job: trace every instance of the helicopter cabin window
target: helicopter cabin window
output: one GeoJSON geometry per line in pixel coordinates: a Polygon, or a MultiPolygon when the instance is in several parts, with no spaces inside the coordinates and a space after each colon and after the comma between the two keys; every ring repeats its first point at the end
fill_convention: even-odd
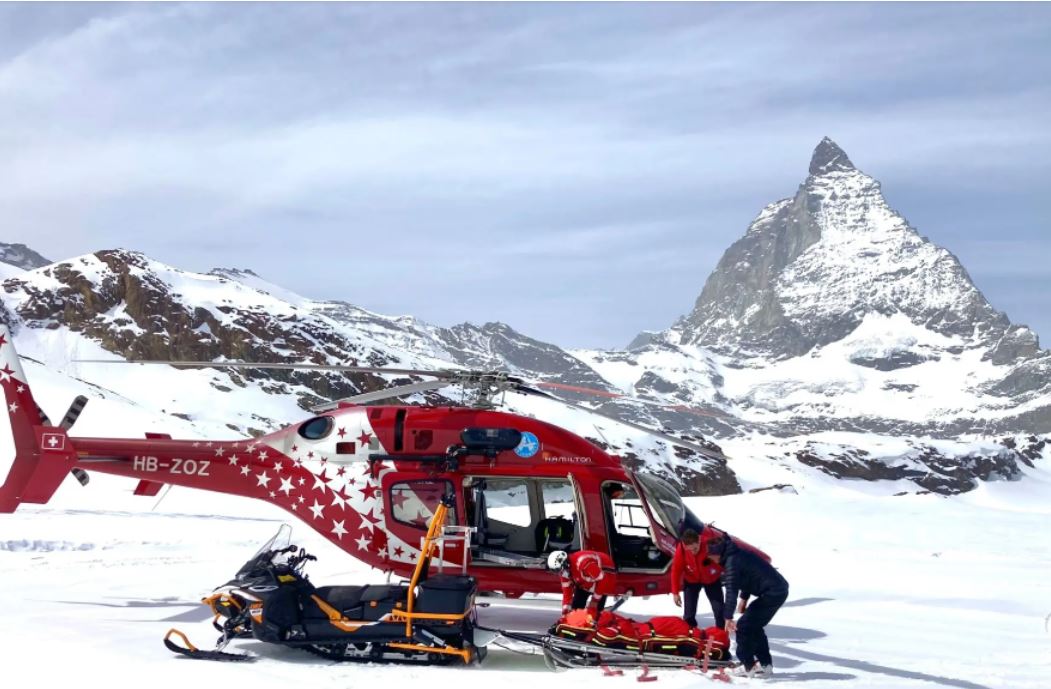
{"type": "Polygon", "coordinates": [[[619,569],[663,570],[670,560],[669,556],[659,550],[652,537],[650,523],[640,498],[631,485],[618,482],[605,482],[602,487],[602,495],[612,556],[619,569]]]}
{"type": "MultiPolygon", "coordinates": [[[[439,480],[418,480],[392,484],[390,491],[391,515],[396,522],[422,530],[426,529],[443,495],[453,492],[453,486],[451,482],[439,480]]],[[[455,510],[450,509],[448,513],[448,523],[455,523],[455,510]]]]}
{"type": "Polygon", "coordinates": [[[573,486],[565,479],[551,479],[488,477],[468,477],[464,483],[467,522],[475,529],[472,539],[473,556],[476,562],[509,566],[540,566],[547,553],[562,549],[579,549],[580,538],[576,510],[576,496],[573,486]]]}
{"type": "Polygon", "coordinates": [[[328,436],[331,432],[334,426],[334,420],[330,417],[325,416],[314,418],[302,424],[299,428],[298,432],[301,437],[308,440],[319,440],[328,436]]]}

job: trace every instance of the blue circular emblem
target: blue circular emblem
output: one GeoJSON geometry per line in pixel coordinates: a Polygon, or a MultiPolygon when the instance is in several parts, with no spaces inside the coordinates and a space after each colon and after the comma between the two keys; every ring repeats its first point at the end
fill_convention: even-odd
{"type": "Polygon", "coordinates": [[[537,454],[540,449],[540,443],[536,435],[530,432],[523,432],[520,442],[514,451],[520,457],[529,458],[537,454]]]}

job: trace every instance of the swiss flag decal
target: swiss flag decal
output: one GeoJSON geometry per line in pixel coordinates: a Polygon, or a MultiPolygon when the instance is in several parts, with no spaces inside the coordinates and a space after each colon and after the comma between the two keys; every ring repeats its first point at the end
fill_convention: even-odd
{"type": "Polygon", "coordinates": [[[64,434],[54,433],[43,433],[41,437],[41,445],[43,450],[50,451],[64,451],[66,437],[64,434]]]}

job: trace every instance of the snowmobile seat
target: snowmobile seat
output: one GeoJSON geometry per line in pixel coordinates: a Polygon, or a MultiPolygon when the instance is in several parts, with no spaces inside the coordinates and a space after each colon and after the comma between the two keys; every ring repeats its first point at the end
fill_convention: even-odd
{"type": "MultiPolygon", "coordinates": [[[[365,586],[328,586],[317,588],[314,593],[328,604],[342,613],[344,617],[351,619],[359,619],[362,611],[361,596],[365,586]]],[[[321,609],[310,606],[304,606],[304,616],[326,618],[325,613],[321,609]]]]}
{"type": "Polygon", "coordinates": [[[361,598],[362,614],[359,619],[371,621],[379,620],[396,608],[405,609],[408,595],[408,586],[401,584],[392,584],[390,585],[368,585],[363,588],[361,598]]]}
{"type": "MultiPolygon", "coordinates": [[[[315,594],[349,619],[358,619],[375,620],[389,612],[399,603],[404,603],[407,597],[407,587],[399,584],[391,585],[339,586],[321,587],[315,590],[315,594]]],[[[316,610],[305,608],[304,616],[324,616],[320,609],[316,610]]]]}

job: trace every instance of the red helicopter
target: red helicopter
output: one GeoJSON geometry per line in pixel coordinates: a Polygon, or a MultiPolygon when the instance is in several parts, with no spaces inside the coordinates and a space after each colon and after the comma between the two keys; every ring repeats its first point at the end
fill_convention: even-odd
{"type": "MultiPolygon", "coordinates": [[[[104,362],[109,363],[154,363],[186,367],[267,368],[400,374],[435,378],[339,400],[318,409],[315,417],[253,440],[202,441],[176,439],[148,432],[145,439],[72,437],[68,433],[87,400],[79,396],[60,424],[54,426],[35,403],[7,327],[0,325],[0,381],[6,398],[16,453],[0,492],[0,512],[12,512],[22,503],[46,504],[69,473],[86,485],[89,470],[139,479],[136,495],[155,495],[167,484],[258,498],[290,512],[344,551],[376,568],[403,577],[412,573],[428,523],[444,494],[456,496],[438,562],[466,567],[482,591],[499,591],[511,597],[560,590],[558,576],[544,567],[549,551],[587,549],[609,553],[617,567],[619,593],[658,594],[670,591],[669,564],[681,530],[705,528],[670,484],[652,475],[628,471],[617,458],[581,437],[541,420],[494,410],[493,399],[507,391],[543,396],[591,413],[608,415],[543,392],[539,387],[621,396],[614,393],[526,380],[500,372],[401,369],[343,366],[217,362],[104,362]],[[371,402],[442,388],[454,384],[478,395],[473,406],[369,406],[371,402]]],[[[628,422],[632,426],[710,457],[723,457],[715,450],[628,422]]]]}

